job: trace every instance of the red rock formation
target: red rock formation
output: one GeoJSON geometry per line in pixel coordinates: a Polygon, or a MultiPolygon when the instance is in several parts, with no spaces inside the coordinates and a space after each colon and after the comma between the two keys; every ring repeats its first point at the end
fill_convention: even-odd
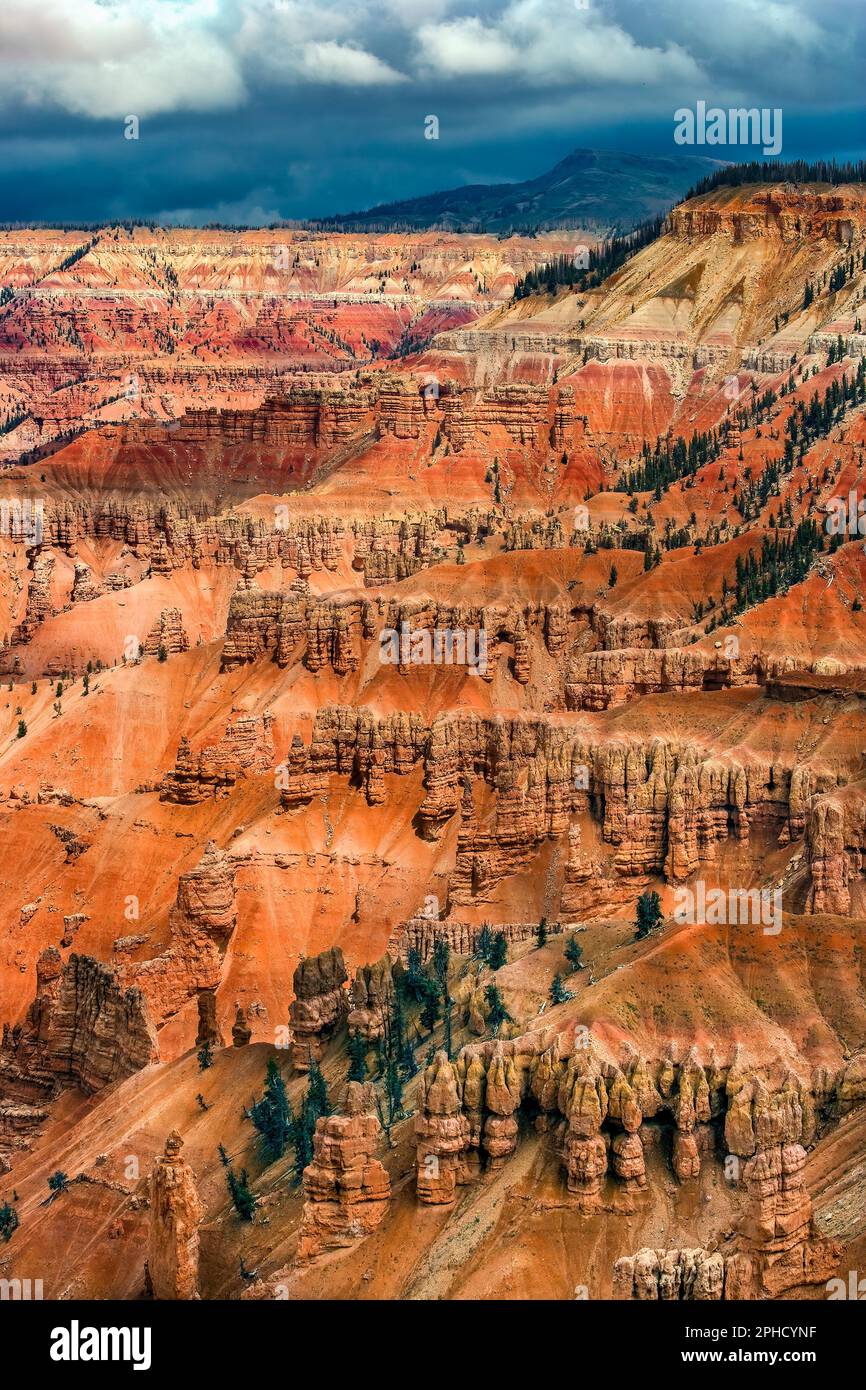
{"type": "Polygon", "coordinates": [[[290,1006],[290,1022],[292,1030],[291,1059],[295,1069],[302,1072],[308,1070],[311,1061],[320,1059],[325,1043],[348,1013],[348,996],[343,987],[348,978],[341,949],[336,946],[316,956],[301,960],[294,973],[293,989],[295,997],[290,1006]]]}
{"type": "Polygon", "coordinates": [[[387,1213],[390,1196],[390,1177],[374,1153],[381,1136],[381,1123],[371,1111],[376,1104],[372,1086],[349,1082],[344,1114],[318,1118],[313,1142],[314,1158],[304,1171],[304,1209],[297,1254],[298,1261],[308,1261],[323,1251],[351,1246],[375,1229],[387,1213]]]}
{"type": "Polygon", "coordinates": [[[461,1109],[460,1080],[456,1067],[441,1050],[423,1074],[418,1112],[415,1123],[416,1143],[416,1190],[420,1202],[435,1205],[450,1204],[455,1198],[457,1185],[467,1179],[466,1155],[470,1138],[469,1124],[461,1109]]]}
{"type": "Polygon", "coordinates": [[[394,983],[390,957],[386,957],[372,965],[366,965],[358,968],[350,991],[351,1007],[347,1021],[350,1034],[358,1033],[371,1044],[384,1037],[386,1025],[394,999],[394,983]]]}
{"type": "Polygon", "coordinates": [[[145,638],[141,648],[143,655],[164,657],[169,654],[189,651],[190,642],[182,622],[182,614],[178,608],[162,610],[158,619],[145,638]]]}
{"type": "Polygon", "coordinates": [[[861,876],[866,865],[866,801],[860,787],[851,787],[838,795],[815,798],[807,822],[806,853],[811,879],[807,908],[814,912],[847,915],[851,909],[851,885],[861,876]]]}
{"type": "Polygon", "coordinates": [[[192,1300],[198,1298],[199,1232],[198,1227],[204,1212],[196,1187],[194,1174],[180,1152],[184,1141],[175,1130],[166,1139],[164,1154],[156,1159],[150,1178],[150,1221],[147,1264],[148,1278],[153,1297],[160,1300],[192,1300]]]}
{"type": "Polygon", "coordinates": [[[212,990],[201,990],[198,996],[198,1026],[195,1044],[198,1049],[207,1045],[222,1047],[224,1042],[218,1026],[216,1007],[216,993],[212,990]]]}
{"type": "Polygon", "coordinates": [[[124,989],[115,972],[91,958],[72,954],[64,965],[56,948],[47,948],[37,962],[37,994],[22,1024],[4,1027],[0,1057],[0,1143],[10,1138],[17,1147],[46,1116],[46,1105],[63,1089],[75,1086],[90,1094],[154,1062],[158,1056],[156,1036],[142,992],[134,987],[124,989]]]}
{"type": "Polygon", "coordinates": [[[271,732],[274,717],[268,710],[261,715],[240,714],[227,725],[223,738],[215,745],[206,746],[197,755],[193,755],[188,739],[182,737],[178,750],[175,768],[163,778],[160,788],[160,800],[188,805],[195,804],[215,795],[224,794],[247,775],[272,771],[276,761],[271,732]]]}
{"type": "Polygon", "coordinates": [[[164,953],[150,960],[121,967],[121,976],[126,983],[136,985],[147,999],[152,1016],[160,1024],[173,1015],[199,991],[216,989],[220,982],[223,956],[237,921],[235,870],[233,860],[212,841],[207,846],[199,864],[179,878],[176,903],[169,912],[170,945],[164,953]]]}

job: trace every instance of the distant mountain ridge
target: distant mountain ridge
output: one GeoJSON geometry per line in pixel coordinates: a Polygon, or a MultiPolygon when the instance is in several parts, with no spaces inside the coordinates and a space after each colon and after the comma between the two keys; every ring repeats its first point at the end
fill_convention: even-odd
{"type": "Polygon", "coordinates": [[[684,196],[690,187],[721,169],[724,162],[697,156],[656,156],[576,149],[543,175],[523,182],[507,184],[473,184],[380,205],[365,211],[348,213],[317,221],[317,227],[346,230],[366,230],[444,228],[455,231],[522,232],[568,226],[602,230],[626,230],[667,210],[684,196]]]}

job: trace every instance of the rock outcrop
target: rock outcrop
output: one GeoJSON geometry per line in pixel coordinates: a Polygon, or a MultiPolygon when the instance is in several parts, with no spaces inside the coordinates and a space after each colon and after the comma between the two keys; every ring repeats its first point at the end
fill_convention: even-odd
{"type": "Polygon", "coordinates": [[[150,1179],[150,1221],[147,1262],[148,1278],[153,1297],[160,1300],[193,1300],[198,1298],[199,1232],[198,1227],[203,1215],[203,1207],[197,1192],[194,1174],[180,1152],[184,1141],[175,1130],[166,1139],[164,1154],[156,1159],[150,1179]]]}
{"type": "Polygon", "coordinates": [[[0,1058],[0,1144],[9,1139],[17,1146],[46,1118],[48,1104],[66,1087],[77,1087],[90,1095],[158,1060],[156,1036],[143,993],[137,988],[125,988],[115,972],[90,957],[71,954],[65,965],[55,947],[44,950],[37,964],[37,994],[22,1024],[4,1027],[0,1058]]]}
{"type": "Polygon", "coordinates": [[[160,800],[187,805],[195,804],[214,796],[226,794],[237,782],[245,777],[272,771],[276,762],[271,733],[273,715],[266,710],[262,715],[239,714],[227,724],[224,736],[217,744],[204,747],[197,755],[193,753],[187,738],[182,738],[178,750],[175,768],[163,778],[160,788],[160,800]]]}
{"type": "Polygon", "coordinates": [[[783,846],[804,833],[809,797],[835,787],[846,771],[801,762],[746,760],[741,751],[704,756],[694,744],[655,738],[647,744],[615,739],[588,743],[561,721],[535,716],[490,718],[466,712],[441,715],[427,728],[416,714],[399,713],[378,718],[370,711],[333,706],[316,714],[309,746],[297,734],[283,766],[281,805],[292,811],[325,792],[332,775],[359,780],[371,805],[387,800],[387,774],[404,775],[423,764],[425,795],[416,815],[420,834],[435,840],[452,817],[459,814],[456,860],[448,893],[451,910],[484,901],[504,878],[525,868],[542,843],[574,831],[574,857],[569,857],[562,916],[591,916],[598,898],[593,882],[600,876],[594,861],[581,859],[576,816],[598,817],[611,881],[663,875],[675,885],[686,881],[703,865],[715,863],[725,843],[748,844],[754,827],[783,846]],[[471,778],[480,778],[496,795],[483,817],[478,816],[471,778]]]}
{"type": "Polygon", "coordinates": [[[121,974],[126,984],[137,986],[147,999],[152,1017],[159,1024],[179,1011],[188,1000],[203,990],[215,990],[220,982],[223,957],[237,921],[236,892],[236,867],[232,858],[210,841],[199,864],[179,877],[176,902],[169,912],[170,943],[166,951],[150,960],[121,966],[121,974]]]}
{"type": "Polygon", "coordinates": [[[344,987],[348,977],[340,947],[335,946],[317,955],[302,960],[295,970],[293,984],[294,994],[289,1013],[292,1032],[291,1059],[295,1069],[302,1072],[308,1070],[311,1062],[319,1060],[326,1043],[348,1012],[349,999],[344,987]]]}
{"type": "Polygon", "coordinates": [[[372,965],[366,965],[358,968],[350,990],[350,1010],[347,1021],[350,1034],[358,1033],[371,1045],[384,1037],[387,1021],[390,1017],[395,994],[395,987],[390,956],[386,956],[372,965]]]}
{"type": "Polygon", "coordinates": [[[304,1171],[304,1211],[298,1246],[298,1261],[309,1261],[322,1251],[350,1246],[373,1231],[386,1215],[390,1196],[390,1177],[382,1164],[374,1155],[381,1136],[381,1124],[373,1112],[375,1103],[372,1085],[349,1082],[343,1114],[318,1118],[313,1141],[313,1160],[304,1171]]]}
{"type": "Polygon", "coordinates": [[[198,1049],[207,1045],[219,1047],[224,1046],[217,1019],[216,1000],[216,994],[214,990],[201,990],[198,995],[198,1026],[195,1044],[198,1049]]]}

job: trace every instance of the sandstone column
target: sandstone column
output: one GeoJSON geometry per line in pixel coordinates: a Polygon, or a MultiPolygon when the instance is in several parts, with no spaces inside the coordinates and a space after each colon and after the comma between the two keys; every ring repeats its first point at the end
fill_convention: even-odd
{"type": "Polygon", "coordinates": [[[153,1296],[161,1300],[198,1299],[199,1223],[203,1214],[193,1172],[180,1153],[184,1141],[176,1130],[166,1139],[164,1155],[156,1159],[150,1181],[150,1226],[147,1265],[153,1296]]]}

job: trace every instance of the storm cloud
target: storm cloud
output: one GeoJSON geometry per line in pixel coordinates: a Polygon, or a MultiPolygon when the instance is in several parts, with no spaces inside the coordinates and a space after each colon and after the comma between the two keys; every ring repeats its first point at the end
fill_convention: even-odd
{"type": "MultiPolygon", "coordinates": [[[[782,107],[785,123],[784,157],[861,154],[866,13],[858,0],[652,0],[328,0],[4,0],[0,17],[0,216],[4,221],[149,219],[256,223],[346,211],[461,183],[530,178],[579,145],[675,154],[673,112],[703,99],[710,106],[782,107]],[[437,115],[439,139],[425,139],[425,118],[437,115]],[[137,139],[127,139],[130,115],[137,117],[137,139]]],[[[721,156],[752,157],[752,151],[718,151],[721,156]]]]}

